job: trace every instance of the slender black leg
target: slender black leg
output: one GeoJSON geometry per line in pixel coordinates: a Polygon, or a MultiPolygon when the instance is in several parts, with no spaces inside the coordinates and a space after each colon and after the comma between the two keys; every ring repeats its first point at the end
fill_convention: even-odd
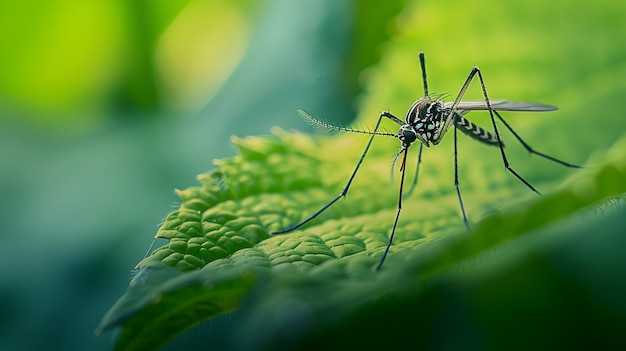
{"type": "MultiPolygon", "coordinates": [[[[459,104],[477,72],[480,74],[478,67],[474,67],[466,79],[455,99],[445,122],[438,132],[439,136],[449,128],[454,119],[455,110],[459,104]]],[[[467,218],[460,190],[458,178],[458,158],[457,135],[457,129],[455,125],[453,134],[454,138],[454,183],[464,223],[467,229],[469,229],[469,222],[467,218]]]]}
{"type": "MultiPolygon", "coordinates": [[[[478,67],[474,67],[468,76],[457,96],[453,104],[449,115],[442,129],[440,129],[440,133],[446,130],[452,122],[454,113],[471,82],[477,74],[479,79],[484,98],[485,99],[496,138],[499,142],[498,144],[501,156],[505,169],[513,175],[535,193],[540,194],[538,190],[527,181],[511,167],[506,156],[501,138],[496,125],[494,115],[495,114],[503,121],[505,125],[528,150],[538,155],[552,160],[565,165],[574,166],[553,158],[550,156],[536,152],[525,143],[508,125],[497,112],[492,109],[481,72],[478,67]]],[[[458,176],[456,134],[456,126],[454,136],[455,145],[455,185],[461,208],[465,225],[469,228],[458,185],[458,176]]]]}
{"type": "Polygon", "coordinates": [[[389,236],[389,240],[385,250],[381,259],[379,263],[376,268],[377,271],[380,270],[386,258],[393,241],[394,237],[402,206],[403,189],[405,174],[406,162],[408,150],[408,146],[404,145],[402,150],[404,151],[401,166],[401,178],[398,197],[398,202],[397,211],[393,225],[389,236]]]}
{"type": "Polygon", "coordinates": [[[420,63],[422,75],[424,94],[425,97],[429,95],[428,88],[426,71],[425,62],[425,56],[423,52],[420,52],[418,56],[419,56],[420,63]]]}
{"type": "Polygon", "coordinates": [[[520,137],[501,116],[496,110],[493,111],[498,118],[514,136],[520,143],[528,152],[560,164],[567,167],[576,168],[583,168],[582,166],[569,163],[561,160],[554,157],[535,150],[520,137]]]}
{"type": "Polygon", "coordinates": [[[457,135],[457,129],[455,125],[454,130],[454,160],[454,183],[462,215],[464,223],[467,229],[469,229],[469,222],[467,218],[462,198],[459,185],[458,176],[458,158],[457,135]]]}
{"type": "Polygon", "coordinates": [[[462,99],[466,91],[473,79],[475,75],[479,71],[478,67],[474,67],[466,79],[452,105],[449,113],[445,120],[441,125],[434,138],[435,140],[439,140],[452,124],[454,120],[455,111],[462,99]]]}
{"type": "Polygon", "coordinates": [[[416,187],[418,182],[418,179],[419,171],[422,159],[423,144],[421,143],[420,142],[420,147],[418,152],[418,156],[416,168],[413,180],[411,186],[405,195],[407,197],[411,195],[416,187]]]}
{"type": "MultiPolygon", "coordinates": [[[[423,143],[420,143],[420,147],[418,153],[418,157],[414,176],[413,181],[409,190],[406,194],[406,196],[410,196],[413,192],[416,187],[418,180],[419,175],[419,171],[421,163],[423,147],[423,143]]],[[[427,97],[429,94],[427,79],[426,69],[425,64],[425,56],[423,52],[419,52],[418,57],[419,57],[422,77],[424,93],[424,97],[427,97]]]]}
{"type": "MultiPolygon", "coordinates": [[[[494,113],[497,114],[497,112],[492,109],[481,72],[478,67],[474,67],[469,75],[456,98],[451,110],[450,116],[452,116],[461,99],[470,83],[477,73],[485,101],[487,105],[495,135],[498,141],[500,141],[499,148],[505,169],[515,176],[520,181],[524,184],[531,190],[538,194],[540,194],[538,190],[527,181],[511,167],[506,156],[502,142],[495,122],[494,113]]],[[[523,145],[527,146],[515,132],[513,132],[516,137],[523,145]]],[[[552,159],[548,155],[537,153],[538,155],[552,159]]],[[[510,126],[505,123],[506,126],[511,130],[510,126]]],[[[556,163],[560,160],[553,159],[556,163]]],[[[503,120],[499,115],[497,116],[502,120],[503,120]]]]}
{"type": "Polygon", "coordinates": [[[533,186],[514,170],[510,165],[506,156],[502,142],[496,124],[494,116],[494,112],[489,101],[488,95],[486,89],[482,75],[480,71],[477,67],[473,68],[472,73],[477,73],[480,81],[481,87],[485,101],[487,105],[490,116],[496,137],[499,142],[500,140],[499,147],[502,159],[505,169],[515,176],[519,180],[527,186],[531,190],[540,195],[542,194],[533,186]]]}
{"type": "MultiPolygon", "coordinates": [[[[310,221],[316,217],[332,205],[341,198],[346,195],[352,182],[356,175],[371,145],[373,140],[376,135],[372,134],[354,170],[347,183],[343,189],[340,194],[339,194],[329,202],[314,213],[300,222],[286,228],[276,231],[275,231],[270,234],[281,234],[290,232],[300,227],[310,221]]],[[[373,132],[376,133],[378,129],[383,118],[384,117],[388,118],[397,122],[399,119],[391,114],[387,112],[383,112],[379,117],[373,132]]]]}

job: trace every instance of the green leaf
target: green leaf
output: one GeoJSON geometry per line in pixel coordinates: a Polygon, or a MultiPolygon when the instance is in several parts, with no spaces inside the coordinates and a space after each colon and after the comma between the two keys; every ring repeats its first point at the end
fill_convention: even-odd
{"type": "MultiPolygon", "coordinates": [[[[180,191],[181,208],[169,215],[156,236],[170,241],[138,265],[138,274],[127,293],[103,320],[100,331],[122,323],[122,333],[118,341],[119,349],[144,349],[158,346],[182,331],[210,318],[237,308],[245,295],[249,293],[256,276],[261,278],[269,291],[258,297],[264,306],[281,305],[286,296],[299,296],[314,305],[314,312],[333,310],[333,318],[345,315],[371,299],[389,292],[401,280],[427,281],[467,259],[557,221],[589,205],[626,191],[626,139],[614,147],[609,163],[594,170],[586,170],[565,189],[492,216],[477,224],[473,232],[465,234],[454,203],[426,208],[422,199],[409,199],[389,261],[379,276],[372,269],[380,258],[395,211],[394,195],[375,198],[357,191],[303,230],[290,235],[271,236],[267,233],[294,222],[323,204],[337,187],[323,175],[333,169],[347,169],[344,160],[325,153],[324,162],[303,150],[313,148],[311,139],[302,135],[286,133],[276,130],[277,137],[234,139],[240,156],[217,162],[219,169],[199,177],[203,186],[180,191]],[[301,292],[314,286],[315,296],[301,292]],[[330,292],[338,289],[344,293],[334,295],[330,292]]],[[[385,192],[384,175],[368,172],[360,187],[385,192]]],[[[346,140],[330,138],[320,143],[334,149],[346,140]]],[[[282,316],[277,325],[290,322],[282,316]]],[[[372,163],[383,162],[372,156],[372,163]]]]}
{"type": "MultiPolygon", "coordinates": [[[[104,318],[109,324],[116,324],[125,320],[122,332],[118,337],[116,349],[125,349],[138,350],[155,349],[179,333],[207,319],[234,309],[252,285],[255,276],[252,271],[232,270],[228,272],[220,272],[201,270],[185,273],[161,263],[149,263],[142,266],[134,278],[128,291],[116,304],[104,318]],[[130,315],[134,318],[127,319],[130,315]]],[[[104,323],[97,333],[109,326],[104,323]]]]}

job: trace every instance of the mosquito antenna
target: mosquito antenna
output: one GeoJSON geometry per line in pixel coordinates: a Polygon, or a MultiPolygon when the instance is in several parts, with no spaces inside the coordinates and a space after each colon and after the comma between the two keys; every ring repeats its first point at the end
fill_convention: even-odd
{"type": "Polygon", "coordinates": [[[392,133],[373,131],[363,130],[346,127],[335,125],[325,121],[317,119],[318,118],[313,117],[304,111],[299,109],[298,112],[302,117],[315,124],[328,129],[333,130],[347,132],[357,133],[371,135],[396,137],[396,134],[392,133]]]}
{"type": "Polygon", "coordinates": [[[429,95],[428,90],[427,78],[425,64],[425,56],[423,52],[419,52],[419,57],[422,74],[424,91],[424,96],[428,96],[429,95]]]}

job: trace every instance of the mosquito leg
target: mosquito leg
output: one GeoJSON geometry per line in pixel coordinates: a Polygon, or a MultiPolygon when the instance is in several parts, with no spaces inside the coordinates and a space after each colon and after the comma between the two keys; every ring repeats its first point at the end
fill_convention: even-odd
{"type": "Polygon", "coordinates": [[[413,192],[416,187],[418,181],[419,175],[419,171],[422,159],[423,144],[421,143],[420,142],[420,147],[418,152],[418,156],[416,168],[414,176],[413,181],[410,188],[405,195],[406,196],[410,196],[413,192]]]}
{"type": "Polygon", "coordinates": [[[528,152],[560,164],[567,167],[576,168],[583,168],[582,166],[569,163],[561,160],[554,157],[535,150],[522,139],[510,126],[501,116],[497,111],[493,111],[498,118],[514,136],[522,145],[528,152]]]}
{"type": "Polygon", "coordinates": [[[457,129],[455,125],[454,130],[454,160],[454,183],[463,219],[465,225],[468,230],[470,229],[469,222],[467,218],[463,202],[459,185],[458,176],[458,160],[457,133],[457,129]]]}
{"type": "MultiPolygon", "coordinates": [[[[307,223],[316,217],[332,205],[341,198],[346,195],[352,182],[356,175],[371,145],[373,140],[376,135],[372,134],[354,170],[345,186],[341,192],[334,198],[314,213],[300,222],[286,228],[276,231],[275,231],[270,234],[281,234],[290,232],[298,228],[307,223]]],[[[384,117],[391,119],[395,121],[399,121],[399,119],[387,112],[383,112],[379,117],[373,132],[376,133],[378,129],[383,118],[384,117]]]]}
{"type": "MultiPolygon", "coordinates": [[[[491,107],[486,89],[482,75],[478,67],[474,67],[472,73],[477,73],[480,81],[481,87],[485,101],[487,105],[489,113],[497,140],[500,141],[499,146],[500,151],[503,162],[505,168],[519,180],[526,185],[529,189],[540,195],[542,194],[533,186],[514,170],[510,165],[506,156],[502,142],[496,124],[494,116],[495,111],[491,107]]],[[[518,140],[522,141],[521,140],[518,136],[518,140]]],[[[498,115],[501,120],[503,119],[498,115]]],[[[509,129],[511,128],[507,126],[509,129]]]]}
{"type": "Polygon", "coordinates": [[[435,139],[440,140],[443,135],[448,129],[454,121],[454,116],[456,112],[456,109],[460,103],[466,91],[473,79],[477,72],[480,73],[478,67],[474,67],[466,79],[452,105],[449,112],[436,134],[435,139]]]}
{"type": "Polygon", "coordinates": [[[424,91],[424,95],[425,97],[429,95],[428,90],[425,62],[425,56],[423,52],[419,52],[418,57],[419,55],[420,64],[421,68],[422,76],[424,91]]]}
{"type": "Polygon", "coordinates": [[[379,263],[376,268],[377,272],[380,270],[386,258],[393,241],[394,237],[402,206],[403,187],[404,183],[405,175],[405,168],[408,150],[408,146],[403,146],[403,152],[404,150],[401,166],[401,178],[398,197],[398,203],[397,210],[394,222],[389,236],[389,240],[382,257],[379,263]]]}
{"type": "MultiPolygon", "coordinates": [[[[476,74],[478,73],[482,85],[482,78],[480,75],[480,71],[478,67],[474,67],[469,74],[456,97],[450,109],[450,111],[445,121],[440,128],[438,132],[437,138],[441,137],[443,132],[445,132],[454,120],[456,110],[470,84],[473,80],[476,74]]],[[[470,228],[463,202],[459,185],[458,176],[458,158],[457,135],[457,128],[455,124],[454,129],[454,183],[464,223],[467,229],[470,228]]],[[[486,92],[485,93],[485,98],[491,114],[491,109],[487,99],[486,92]]],[[[483,83],[483,92],[485,89],[483,83]]],[[[500,141],[499,136],[497,141],[500,141]]],[[[497,130],[496,135],[497,137],[497,130]]]]}
{"type": "MultiPolygon", "coordinates": [[[[416,187],[418,180],[419,173],[419,169],[421,164],[421,160],[423,148],[423,144],[421,142],[418,154],[418,158],[415,172],[413,181],[409,190],[405,196],[410,196],[413,192],[416,187]]],[[[418,57],[419,57],[422,76],[423,85],[424,91],[424,95],[426,98],[429,94],[428,87],[426,70],[425,61],[425,56],[423,52],[419,52],[418,57]]],[[[392,175],[392,181],[393,179],[393,173],[392,175]]]]}

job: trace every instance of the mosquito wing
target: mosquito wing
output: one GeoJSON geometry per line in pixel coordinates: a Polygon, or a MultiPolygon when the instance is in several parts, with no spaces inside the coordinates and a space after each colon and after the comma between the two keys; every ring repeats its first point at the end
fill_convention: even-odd
{"type": "MultiPolygon", "coordinates": [[[[536,112],[545,111],[552,111],[557,109],[557,107],[550,105],[533,102],[515,102],[503,100],[490,100],[490,104],[493,110],[502,111],[532,111],[536,112]]],[[[482,101],[461,101],[457,107],[457,110],[467,111],[480,110],[488,110],[486,102],[481,100],[482,101]]],[[[444,102],[444,108],[452,108],[453,102],[444,102]]]]}

